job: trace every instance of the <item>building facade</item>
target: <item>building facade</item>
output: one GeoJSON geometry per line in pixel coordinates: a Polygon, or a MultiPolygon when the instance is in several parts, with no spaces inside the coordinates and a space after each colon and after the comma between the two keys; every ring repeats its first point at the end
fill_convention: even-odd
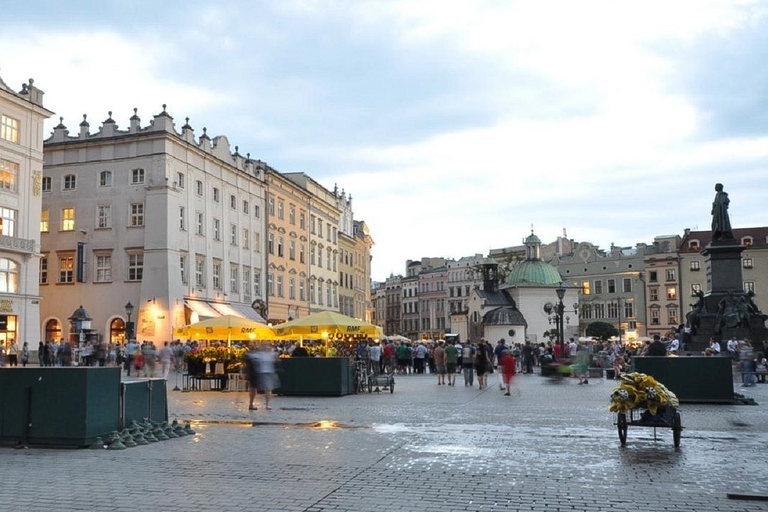
{"type": "Polygon", "coordinates": [[[402,276],[398,275],[388,277],[385,283],[386,309],[384,331],[385,335],[394,335],[399,334],[402,330],[402,283],[401,285],[402,276]]]}
{"type": "Polygon", "coordinates": [[[610,323],[620,331],[622,340],[635,339],[645,334],[645,286],[643,280],[644,259],[646,252],[646,244],[639,244],[635,247],[613,247],[607,253],[589,242],[582,242],[575,245],[572,252],[560,256],[555,255],[550,263],[557,268],[565,285],[580,290],[579,296],[566,299],[567,318],[579,325],[579,330],[582,335],[588,324],[595,321],[610,323]],[[573,304],[579,303],[579,312],[574,311],[573,304]]]}
{"type": "Polygon", "coordinates": [[[653,245],[646,248],[646,254],[644,258],[645,276],[645,288],[647,324],[646,334],[649,338],[658,335],[663,339],[669,334],[678,330],[685,317],[684,312],[681,307],[681,301],[686,300],[680,272],[681,264],[679,250],[681,243],[680,235],[655,236],[653,245]]]}
{"type": "Polygon", "coordinates": [[[340,212],[337,206],[337,194],[326,189],[310,177],[304,173],[283,173],[285,177],[295,183],[309,194],[309,295],[310,311],[314,312],[330,310],[335,311],[339,310],[338,237],[340,221],[340,212]]]}
{"type": "Polygon", "coordinates": [[[444,337],[448,323],[448,270],[446,265],[438,267],[430,267],[421,271],[419,275],[419,313],[421,337],[435,339],[444,337]]]}
{"type": "Polygon", "coordinates": [[[120,130],[110,114],[96,133],[91,133],[85,115],[78,134],[72,137],[62,121],[45,144],[41,230],[42,254],[39,279],[44,299],[41,309],[43,339],[67,338],[72,334],[66,320],[80,304],[89,313],[94,336],[119,344],[129,335],[158,344],[173,337],[173,328],[225,313],[262,320],[254,308],[265,301],[263,284],[265,275],[264,240],[267,198],[264,165],[232,151],[225,136],[209,138],[205,129],[198,139],[187,121],[177,133],[172,117],[164,109],[144,127],[135,109],[127,130],[120,130]],[[131,312],[125,306],[129,303],[135,307],[131,312]]]}
{"type": "MultiPolygon", "coordinates": [[[[373,314],[371,321],[371,323],[380,327],[384,330],[386,325],[386,289],[383,282],[374,282],[372,285],[372,292],[373,314]]],[[[386,331],[384,331],[386,336],[386,331]]]]}
{"type": "Polygon", "coordinates": [[[36,351],[40,335],[40,296],[38,274],[40,266],[40,238],[43,168],[43,122],[53,114],[43,106],[43,92],[34,86],[33,79],[22,86],[22,90],[16,94],[0,77],[0,343],[6,348],[14,342],[20,350],[25,341],[32,352],[36,351]]]}
{"type": "Polygon", "coordinates": [[[310,236],[309,231],[309,206],[312,195],[306,189],[277,171],[268,168],[266,171],[267,195],[266,213],[267,217],[267,233],[266,248],[268,321],[273,324],[277,324],[310,314],[309,259],[310,236]]]}
{"type": "Polygon", "coordinates": [[[419,296],[418,292],[419,280],[418,276],[409,276],[401,278],[402,298],[402,330],[401,334],[413,340],[419,339],[420,327],[419,304],[419,296]]]}
{"type": "MultiPolygon", "coordinates": [[[[679,245],[679,275],[682,318],[681,323],[685,321],[685,314],[691,310],[691,304],[696,302],[695,294],[700,291],[706,294],[711,291],[711,281],[706,266],[705,257],[700,253],[711,241],[711,231],[693,231],[686,229],[679,245]]],[[[734,236],[745,248],[742,254],[742,274],[743,288],[745,292],[754,292],[753,300],[761,311],[765,312],[768,308],[768,227],[756,227],[752,228],[734,228],[734,236]]]]}
{"type": "Polygon", "coordinates": [[[372,293],[371,274],[371,269],[372,257],[371,252],[374,245],[374,241],[371,235],[367,224],[363,221],[354,221],[353,226],[353,234],[355,242],[355,251],[352,259],[354,278],[354,305],[355,303],[354,317],[370,322],[373,317],[373,304],[371,298],[372,293]]]}
{"type": "Polygon", "coordinates": [[[455,332],[450,322],[451,315],[467,311],[469,303],[470,290],[480,287],[483,283],[481,267],[485,262],[485,258],[481,254],[477,254],[471,257],[463,257],[458,260],[451,260],[447,262],[447,277],[449,322],[448,327],[449,332],[455,332]]]}
{"type": "Polygon", "coordinates": [[[340,230],[339,238],[339,312],[350,317],[359,317],[356,313],[355,272],[354,261],[357,249],[354,237],[340,230]]]}

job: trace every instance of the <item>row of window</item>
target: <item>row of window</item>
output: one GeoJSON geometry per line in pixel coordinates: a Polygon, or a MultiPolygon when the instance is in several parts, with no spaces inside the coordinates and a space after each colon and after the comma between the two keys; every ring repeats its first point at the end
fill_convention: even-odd
{"type": "MultiPolygon", "coordinates": [[[[337,286],[329,282],[325,283],[320,281],[310,281],[308,289],[309,299],[310,304],[325,305],[333,307],[339,307],[339,299],[337,286]]],[[[307,300],[307,294],[306,279],[289,276],[287,280],[287,298],[291,300],[297,300],[302,302],[307,300]]],[[[286,289],[285,291],[286,280],[283,274],[275,274],[271,272],[267,274],[267,292],[269,296],[276,297],[286,297],[286,289]]]]}
{"type": "Polygon", "coordinates": [[[464,292],[464,296],[468,296],[471,289],[471,285],[465,285],[462,290],[462,286],[455,286],[457,287],[449,286],[449,297],[462,297],[462,291],[464,292]]]}
{"type": "MultiPolygon", "coordinates": [[[[672,282],[676,281],[676,269],[666,269],[665,274],[666,279],[664,280],[667,282],[672,282]]],[[[654,270],[649,270],[649,282],[658,282],[658,271],[654,270]]]]}
{"type": "MultiPolygon", "coordinates": [[[[678,326],[678,309],[675,307],[667,307],[667,325],[678,326]]],[[[655,308],[650,311],[651,314],[650,319],[650,325],[655,326],[661,325],[661,311],[657,308],[655,308]]]]}
{"type": "MultiPolygon", "coordinates": [[[[113,187],[114,175],[113,171],[106,170],[100,172],[98,176],[98,181],[99,187],[106,188],[113,187]]],[[[139,185],[145,183],[145,170],[141,168],[130,170],[129,177],[129,184],[134,185],[139,185]]],[[[76,189],[77,181],[77,176],[72,174],[62,176],[61,190],[72,190],[76,189]]],[[[250,215],[251,208],[256,218],[260,218],[260,207],[256,204],[252,205],[246,200],[242,200],[242,213],[250,215]]],[[[51,176],[43,177],[42,188],[43,192],[50,192],[52,185],[51,176]]],[[[176,187],[183,189],[185,184],[185,175],[182,173],[177,173],[177,180],[175,183],[176,187]]],[[[204,186],[202,180],[196,180],[196,192],[198,196],[204,196],[204,186]]],[[[214,202],[219,203],[221,199],[220,189],[213,186],[212,192],[214,202]]],[[[230,195],[230,207],[237,210],[238,204],[237,197],[234,195],[230,195]]]]}
{"type": "MultiPolygon", "coordinates": [[[[310,216],[310,233],[321,238],[324,236],[324,223],[322,219],[317,218],[313,215],[310,216]]],[[[334,226],[329,222],[326,222],[325,236],[327,241],[329,242],[338,243],[338,228],[334,226]]],[[[274,203],[272,198],[270,198],[270,214],[274,215],[274,203]]],[[[277,214],[278,218],[282,219],[280,205],[282,201],[278,200],[278,207],[277,214]]],[[[304,227],[302,222],[301,228],[304,227]]]]}
{"type": "Polygon", "coordinates": [[[419,289],[420,293],[424,293],[432,291],[441,291],[445,289],[445,281],[432,281],[430,282],[428,281],[426,282],[419,283],[419,289]]]}
{"type": "MultiPolygon", "coordinates": [[[[63,253],[57,255],[58,271],[55,282],[59,284],[70,284],[75,282],[75,253],[63,253]]],[[[93,281],[99,283],[112,282],[113,278],[112,271],[112,253],[95,253],[94,258],[94,270],[93,281]]],[[[139,251],[132,251],[127,253],[128,268],[125,278],[128,281],[141,281],[143,277],[143,254],[139,251]]],[[[50,283],[49,266],[49,256],[44,256],[40,258],[39,281],[42,285],[50,283]]]]}
{"type": "MultiPolygon", "coordinates": [[[[112,227],[112,209],[110,205],[97,205],[96,229],[108,229],[112,227]]],[[[144,207],[144,203],[130,203],[129,208],[130,208],[129,227],[139,227],[144,226],[145,214],[144,207]]],[[[61,209],[59,231],[73,231],[75,228],[75,207],[66,207],[61,209]]],[[[41,233],[46,233],[50,231],[50,212],[47,208],[41,211],[40,229],[41,233]]]]}
{"type": "MultiPolygon", "coordinates": [[[[229,275],[229,282],[228,291],[234,293],[239,293],[241,289],[245,300],[250,300],[251,296],[261,297],[261,276],[258,270],[245,267],[242,268],[242,274],[239,264],[230,264],[229,275]]],[[[196,256],[194,263],[194,279],[196,287],[203,290],[207,284],[206,269],[207,265],[205,256],[196,256]]],[[[221,260],[213,259],[211,267],[211,283],[214,290],[223,290],[222,275],[222,264],[221,260]]],[[[182,283],[188,284],[189,275],[188,264],[188,257],[185,255],[180,255],[180,270],[182,283]]]]}
{"type": "MultiPolygon", "coordinates": [[[[754,264],[753,259],[749,257],[744,257],[746,258],[742,258],[742,267],[745,269],[752,269],[754,264]]],[[[701,266],[700,261],[696,260],[692,260],[690,263],[690,270],[695,272],[701,270],[701,266]]]]}
{"type": "MultiPolygon", "coordinates": [[[[139,185],[145,183],[145,170],[141,168],[130,170],[129,177],[129,184],[134,185],[139,185]]],[[[77,186],[77,176],[73,174],[68,174],[61,177],[61,190],[75,190],[77,186]]],[[[113,171],[103,171],[99,173],[98,182],[100,187],[112,187],[113,181],[113,171]]],[[[52,179],[49,175],[42,178],[42,192],[50,192],[52,189],[52,179]]]]}
{"type": "MultiPolygon", "coordinates": [[[[281,199],[277,199],[277,202],[274,197],[270,196],[268,199],[268,209],[269,215],[273,217],[276,216],[279,220],[284,220],[285,216],[285,202],[281,199]]],[[[289,204],[289,223],[292,225],[296,225],[296,206],[292,204],[289,204]]],[[[299,212],[299,226],[301,230],[306,230],[306,214],[303,210],[299,212]]],[[[312,233],[314,233],[314,225],[315,217],[312,215],[311,223],[312,229],[312,233]]]]}
{"type": "MultiPolygon", "coordinates": [[[[605,281],[599,279],[592,281],[583,281],[581,286],[583,295],[589,295],[593,293],[597,295],[605,293],[613,294],[617,293],[617,280],[612,278],[605,281]]],[[[632,283],[632,278],[623,278],[621,281],[621,291],[624,293],[631,293],[633,288],[632,283]]]]}
{"type": "MultiPolygon", "coordinates": [[[[745,236],[740,239],[740,244],[746,247],[751,247],[754,243],[754,238],[751,236],[745,236]]],[[[688,245],[689,249],[696,251],[700,250],[700,245],[701,245],[699,240],[689,240],[688,245]]],[[[768,236],[766,236],[765,242],[768,243],[768,236]]]]}
{"type": "MultiPolygon", "coordinates": [[[[666,286],[665,291],[667,300],[677,300],[677,286],[666,286]]],[[[660,291],[658,287],[649,287],[649,302],[655,302],[659,301],[660,291]]],[[[700,283],[691,283],[691,296],[697,296],[702,291],[702,287],[700,283]]],[[[755,281],[745,281],[743,284],[743,288],[745,292],[755,292],[755,281]]]]}
{"type": "Polygon", "coordinates": [[[580,318],[587,320],[594,319],[615,319],[624,318],[629,319],[635,317],[635,310],[633,302],[625,301],[624,302],[594,303],[583,303],[580,307],[580,318]]]}
{"type": "MultiPolygon", "coordinates": [[[[421,318],[420,321],[421,327],[421,331],[429,331],[433,329],[431,319],[429,318],[421,318]]],[[[444,331],[446,323],[444,317],[437,317],[434,328],[435,330],[444,331]]],[[[414,320],[411,325],[415,324],[418,325],[418,320],[414,320]]]]}

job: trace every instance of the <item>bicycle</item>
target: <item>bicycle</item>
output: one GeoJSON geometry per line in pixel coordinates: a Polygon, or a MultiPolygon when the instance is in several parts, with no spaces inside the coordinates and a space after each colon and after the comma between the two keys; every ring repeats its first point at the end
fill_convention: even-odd
{"type": "Polygon", "coordinates": [[[366,392],[371,393],[373,388],[372,383],[372,376],[369,372],[367,362],[363,360],[358,360],[355,364],[356,393],[361,393],[366,392]]]}

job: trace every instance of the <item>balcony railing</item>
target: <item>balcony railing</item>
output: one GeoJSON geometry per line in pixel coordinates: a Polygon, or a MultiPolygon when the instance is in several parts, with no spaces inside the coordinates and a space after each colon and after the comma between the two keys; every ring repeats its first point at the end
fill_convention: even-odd
{"type": "Polygon", "coordinates": [[[31,253],[35,252],[35,240],[18,238],[4,235],[0,235],[0,250],[8,250],[23,253],[31,253]]]}

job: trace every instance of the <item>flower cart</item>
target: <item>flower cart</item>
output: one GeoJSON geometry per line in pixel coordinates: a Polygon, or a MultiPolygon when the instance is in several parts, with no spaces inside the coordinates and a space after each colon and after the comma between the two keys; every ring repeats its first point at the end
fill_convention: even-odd
{"type": "Polygon", "coordinates": [[[674,447],[679,449],[682,429],[681,415],[678,410],[679,402],[676,396],[663,385],[650,376],[640,373],[630,373],[622,376],[620,385],[614,389],[611,395],[610,411],[617,413],[616,425],[618,430],[618,434],[622,447],[626,444],[628,426],[649,427],[654,428],[654,440],[656,440],[656,428],[672,428],[674,447]]]}

